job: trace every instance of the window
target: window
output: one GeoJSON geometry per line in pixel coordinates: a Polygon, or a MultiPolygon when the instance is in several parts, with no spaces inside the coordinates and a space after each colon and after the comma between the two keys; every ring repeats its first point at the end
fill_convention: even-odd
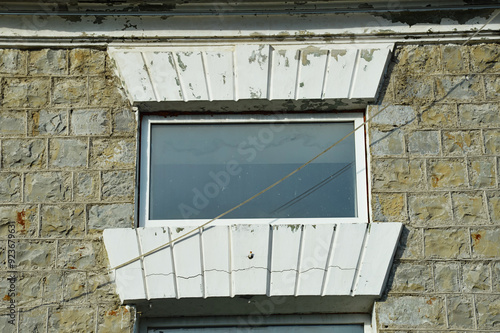
{"type": "Polygon", "coordinates": [[[200,333],[223,332],[253,332],[257,333],[276,332],[302,332],[321,333],[325,332],[334,333],[372,333],[370,316],[361,314],[340,314],[334,315],[323,314],[319,315],[282,315],[260,316],[254,318],[247,316],[202,317],[166,318],[153,318],[140,321],[140,333],[174,333],[179,332],[200,333]]]}
{"type": "MultiPolygon", "coordinates": [[[[230,209],[279,180],[348,134],[362,122],[362,113],[340,113],[336,114],[205,115],[187,116],[143,116],[142,121],[140,214],[142,226],[163,226],[173,221],[177,224],[205,221],[230,209]]],[[[322,221],[342,221],[367,222],[366,165],[365,161],[364,132],[359,130],[304,168],[268,191],[223,218],[234,223],[242,220],[259,222],[288,221],[303,223],[316,223],[322,221]]]]}

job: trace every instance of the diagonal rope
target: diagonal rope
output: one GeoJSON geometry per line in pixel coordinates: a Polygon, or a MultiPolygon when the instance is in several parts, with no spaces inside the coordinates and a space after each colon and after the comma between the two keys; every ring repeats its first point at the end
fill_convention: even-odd
{"type": "Polygon", "coordinates": [[[500,14],[500,10],[497,10],[495,14],[479,29],[460,46],[465,46],[466,44],[476,36],[489,24],[500,14]]]}
{"type": "Polygon", "coordinates": [[[282,178],[277,181],[239,204],[212,219],[174,239],[155,248],[149,251],[120,264],[109,269],[108,272],[114,270],[121,268],[165,248],[179,240],[201,229],[237,209],[273,188],[299,171],[326,153],[346,139],[368,123],[376,116],[385,110],[388,106],[378,110],[378,111],[339,140],[334,143],[308,161],[282,178]]]}
{"type": "Polygon", "coordinates": [[[313,186],[302,193],[270,212],[270,214],[274,214],[282,211],[294,205],[304,199],[332,181],[345,172],[352,166],[354,162],[351,162],[339,170],[332,174],[313,186]]]}

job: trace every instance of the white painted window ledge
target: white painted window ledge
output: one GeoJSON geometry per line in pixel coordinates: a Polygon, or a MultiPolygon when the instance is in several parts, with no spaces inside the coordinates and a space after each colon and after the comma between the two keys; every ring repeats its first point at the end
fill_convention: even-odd
{"type": "MultiPolygon", "coordinates": [[[[114,271],[117,290],[122,302],[148,299],[181,298],[232,297],[238,295],[298,296],[381,296],[402,228],[402,223],[332,223],[328,224],[241,224],[208,226],[142,259],[114,271]]],[[[115,267],[172,240],[188,232],[190,228],[171,226],[167,227],[126,229],[105,229],[103,236],[111,267],[115,267]]]]}
{"type": "Polygon", "coordinates": [[[290,100],[341,100],[343,105],[355,101],[359,107],[364,107],[368,103],[374,101],[390,54],[394,46],[394,43],[374,44],[320,44],[316,45],[264,44],[242,44],[230,45],[141,47],[110,47],[108,51],[117,66],[118,74],[121,78],[132,103],[186,101],[290,100]]]}

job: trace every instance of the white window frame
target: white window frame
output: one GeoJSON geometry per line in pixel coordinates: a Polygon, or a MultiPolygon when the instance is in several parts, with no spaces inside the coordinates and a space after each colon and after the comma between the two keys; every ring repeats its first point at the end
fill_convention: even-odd
{"type": "MultiPolygon", "coordinates": [[[[151,155],[151,125],[156,124],[211,124],[250,123],[281,123],[326,122],[354,122],[354,129],[363,124],[364,112],[344,112],[340,113],[320,113],[286,114],[278,113],[266,115],[256,114],[238,114],[230,115],[226,114],[161,116],[143,114],[141,124],[141,137],[139,205],[139,227],[164,227],[170,225],[192,227],[205,223],[208,219],[201,219],[149,220],[150,159],[151,155]]],[[[364,128],[360,128],[353,134],[355,138],[356,196],[357,217],[305,218],[235,219],[221,219],[217,221],[217,225],[248,224],[270,224],[274,223],[285,224],[359,223],[367,223],[369,214],[368,209],[367,171],[366,145],[364,128]]],[[[249,197],[256,193],[248,193],[249,197]]]]}
{"type": "MultiPolygon", "coordinates": [[[[260,315],[259,320],[260,324],[264,326],[295,325],[363,325],[364,333],[376,333],[376,330],[372,328],[371,320],[371,316],[367,314],[319,314],[303,315],[294,314],[290,315],[274,315],[268,316],[260,315]]],[[[175,328],[200,328],[219,327],[241,325],[245,322],[246,316],[216,316],[214,317],[187,317],[165,318],[146,318],[141,320],[139,324],[139,333],[148,333],[148,329],[175,328]]],[[[241,332],[245,331],[245,327],[242,327],[241,332]]]]}

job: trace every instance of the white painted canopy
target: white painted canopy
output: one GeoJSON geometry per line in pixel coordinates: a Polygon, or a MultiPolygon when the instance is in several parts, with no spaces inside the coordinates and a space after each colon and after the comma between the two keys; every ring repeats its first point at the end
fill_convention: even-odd
{"type": "Polygon", "coordinates": [[[209,46],[170,46],[158,47],[110,48],[109,53],[116,63],[119,75],[133,103],[176,101],[227,101],[250,100],[354,100],[359,104],[365,104],[375,99],[393,44],[352,45],[332,44],[311,45],[269,44],[249,44],[221,45],[209,46]]]}
{"type": "MultiPolygon", "coordinates": [[[[160,250],[115,271],[116,286],[122,302],[145,299],[181,298],[232,297],[239,295],[304,296],[381,296],[402,228],[402,223],[339,223],[314,225],[256,224],[222,225],[209,226],[160,250]]],[[[104,229],[104,240],[111,266],[115,267],[141,255],[186,233],[190,229],[172,226],[168,228],[104,229]]]]}

